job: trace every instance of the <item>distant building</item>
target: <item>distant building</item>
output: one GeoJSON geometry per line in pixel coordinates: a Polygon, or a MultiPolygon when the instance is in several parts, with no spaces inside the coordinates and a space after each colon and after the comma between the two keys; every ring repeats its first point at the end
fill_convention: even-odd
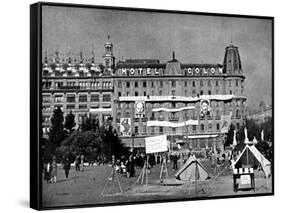
{"type": "Polygon", "coordinates": [[[75,121],[78,128],[85,117],[91,115],[93,119],[98,119],[100,124],[101,124],[108,120],[108,118],[112,117],[112,106],[113,102],[112,95],[114,91],[112,74],[115,64],[111,42],[106,42],[105,47],[105,51],[103,57],[103,64],[95,64],[94,53],[92,53],[92,58],[85,59],[81,51],[80,56],[78,59],[70,57],[61,58],[57,50],[54,58],[48,59],[47,54],[45,55],[43,63],[42,80],[42,104],[43,132],[48,132],[50,125],[50,119],[55,108],[60,107],[66,116],[71,110],[75,116],[75,121]]]}
{"type": "Polygon", "coordinates": [[[263,106],[265,107],[261,107],[257,110],[254,110],[248,113],[247,118],[248,119],[253,119],[256,123],[260,124],[265,122],[272,118],[272,106],[263,106]]]}
{"type": "Polygon", "coordinates": [[[145,137],[167,134],[172,149],[176,149],[179,142],[183,147],[201,150],[206,148],[210,149],[222,149],[224,136],[231,122],[238,128],[245,122],[245,106],[246,98],[244,94],[244,77],[238,48],[232,44],[226,47],[224,59],[222,64],[189,64],[178,61],[173,53],[172,60],[162,63],[157,59],[128,59],[115,63],[115,58],[113,54],[113,46],[111,42],[106,41],[102,65],[97,65],[93,57],[86,59],[80,53],[80,58],[75,60],[69,57],[62,60],[57,51],[52,60],[48,59],[47,54],[43,60],[42,80],[43,124],[46,133],[50,125],[50,118],[55,107],[61,107],[66,115],[71,110],[75,116],[77,128],[85,116],[91,115],[97,118],[101,124],[110,118],[114,118],[112,124],[117,130],[124,144],[130,147],[139,148],[144,148],[144,141],[145,137]]]}

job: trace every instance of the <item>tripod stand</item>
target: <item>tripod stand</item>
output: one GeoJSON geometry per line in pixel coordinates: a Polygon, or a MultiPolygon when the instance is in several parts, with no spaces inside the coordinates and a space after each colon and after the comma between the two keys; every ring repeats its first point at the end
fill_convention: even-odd
{"type": "Polygon", "coordinates": [[[135,183],[135,184],[138,183],[144,184],[144,179],[145,181],[145,185],[147,185],[148,181],[148,170],[147,172],[148,166],[148,160],[149,159],[145,160],[143,168],[139,175],[139,176],[136,182],[135,183]]]}
{"type": "MultiPolygon", "coordinates": [[[[103,189],[101,193],[101,196],[104,196],[105,195],[105,191],[108,185],[111,183],[110,187],[108,191],[110,192],[110,191],[112,188],[115,182],[116,184],[117,182],[120,191],[123,195],[123,191],[119,180],[118,174],[117,174],[115,169],[113,165],[112,167],[112,170],[110,174],[107,179],[103,189]]],[[[110,194],[110,193],[106,193],[109,194],[110,194]]]]}
{"type": "Polygon", "coordinates": [[[169,178],[167,166],[167,162],[166,157],[163,157],[161,166],[160,175],[160,179],[162,179],[163,174],[165,173],[165,176],[164,180],[162,180],[161,181],[161,182],[165,182],[163,181],[165,180],[169,178]]]}

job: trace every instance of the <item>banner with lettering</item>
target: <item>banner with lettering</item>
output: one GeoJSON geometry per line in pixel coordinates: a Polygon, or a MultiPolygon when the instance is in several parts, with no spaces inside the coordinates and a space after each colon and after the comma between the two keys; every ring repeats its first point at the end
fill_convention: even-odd
{"type": "Polygon", "coordinates": [[[164,152],[168,151],[168,148],[167,135],[162,135],[158,136],[150,137],[145,138],[145,143],[146,153],[151,153],[164,152]]]}

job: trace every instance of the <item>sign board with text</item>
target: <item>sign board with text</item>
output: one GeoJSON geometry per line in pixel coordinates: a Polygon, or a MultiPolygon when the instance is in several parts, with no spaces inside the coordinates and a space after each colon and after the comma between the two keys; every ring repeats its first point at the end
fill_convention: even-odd
{"type": "Polygon", "coordinates": [[[145,143],[146,153],[151,153],[164,152],[168,151],[168,148],[167,135],[162,135],[158,136],[150,137],[145,138],[145,143]]]}

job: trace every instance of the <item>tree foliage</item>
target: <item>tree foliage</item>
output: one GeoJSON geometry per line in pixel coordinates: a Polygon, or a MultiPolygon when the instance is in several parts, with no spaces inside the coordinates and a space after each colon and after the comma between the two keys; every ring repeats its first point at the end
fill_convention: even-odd
{"type": "Polygon", "coordinates": [[[64,128],[68,131],[66,132],[70,133],[74,131],[75,124],[76,126],[75,120],[75,116],[72,112],[71,110],[70,113],[66,115],[64,124],[64,128]]]}
{"type": "Polygon", "coordinates": [[[90,115],[89,116],[85,116],[82,121],[81,127],[81,131],[93,131],[95,132],[99,130],[99,121],[94,117],[90,115]]]}
{"type": "Polygon", "coordinates": [[[233,139],[235,127],[231,122],[227,135],[226,133],[226,140],[224,145],[226,146],[230,146],[233,142],[233,139]]]}
{"type": "Polygon", "coordinates": [[[99,127],[99,131],[93,131],[93,129],[85,131],[74,131],[71,136],[64,140],[61,145],[58,149],[58,152],[62,155],[74,156],[77,154],[84,154],[86,158],[91,160],[95,159],[99,156],[105,157],[107,159],[111,159],[111,156],[114,155],[117,157],[119,157],[123,155],[127,155],[129,152],[127,148],[122,144],[120,139],[117,134],[116,130],[113,130],[112,126],[107,127],[103,126],[99,127]]]}
{"type": "Polygon", "coordinates": [[[59,107],[54,110],[51,120],[51,125],[49,135],[49,141],[54,144],[54,145],[59,146],[61,142],[65,139],[64,125],[63,124],[64,118],[63,113],[60,107],[59,107]]]}

